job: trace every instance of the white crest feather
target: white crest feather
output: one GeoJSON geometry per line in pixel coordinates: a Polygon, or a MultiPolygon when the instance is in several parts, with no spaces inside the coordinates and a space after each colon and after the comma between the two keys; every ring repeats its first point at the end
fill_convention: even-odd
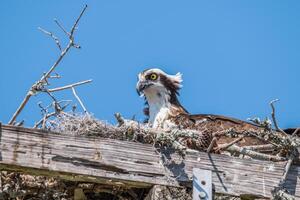
{"type": "Polygon", "coordinates": [[[178,72],[177,74],[173,75],[168,75],[166,74],[167,77],[179,88],[183,87],[182,86],[182,84],[181,84],[183,80],[182,79],[182,73],[178,72]]]}
{"type": "Polygon", "coordinates": [[[168,77],[168,79],[172,81],[172,83],[178,87],[179,88],[183,87],[182,86],[181,84],[183,80],[182,79],[182,73],[178,72],[178,73],[174,75],[170,75],[166,73],[162,70],[157,68],[155,68],[147,70],[147,72],[154,72],[156,73],[166,75],[164,76],[168,77]]]}

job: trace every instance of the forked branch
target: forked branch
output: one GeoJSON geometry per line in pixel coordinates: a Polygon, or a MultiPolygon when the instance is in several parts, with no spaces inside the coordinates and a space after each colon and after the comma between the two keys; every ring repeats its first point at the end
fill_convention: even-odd
{"type": "Polygon", "coordinates": [[[48,89],[48,93],[49,91],[50,93],[64,90],[73,88],[74,87],[85,84],[92,82],[92,80],[85,80],[87,81],[83,81],[68,85],[56,88],[50,89],[48,89]]]}
{"type": "MultiPolygon", "coordinates": [[[[15,112],[12,117],[8,123],[10,125],[14,124],[18,116],[22,111],[27,103],[31,97],[32,96],[39,92],[45,91],[45,86],[49,85],[48,84],[48,79],[52,77],[51,76],[52,73],[56,68],[69,50],[73,47],[77,48],[80,46],[74,43],[74,34],[77,26],[79,22],[87,7],[87,5],[85,5],[79,16],[76,20],[70,31],[68,35],[69,37],[69,41],[65,48],[62,50],[58,58],[46,73],[44,73],[40,80],[33,84],[27,93],[24,99],[18,108],[15,112]]],[[[55,41],[58,47],[61,49],[61,47],[58,38],[55,36],[50,32],[40,28],[43,32],[52,37],[55,41]]],[[[58,27],[62,28],[62,25],[58,27]]]]}

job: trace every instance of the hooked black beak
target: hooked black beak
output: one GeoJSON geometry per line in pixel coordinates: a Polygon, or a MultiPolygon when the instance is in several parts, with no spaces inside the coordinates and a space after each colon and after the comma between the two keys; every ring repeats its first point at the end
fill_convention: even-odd
{"type": "Polygon", "coordinates": [[[148,81],[139,81],[137,84],[136,89],[139,96],[141,95],[141,92],[142,94],[144,90],[149,87],[153,85],[154,84],[148,81]]]}

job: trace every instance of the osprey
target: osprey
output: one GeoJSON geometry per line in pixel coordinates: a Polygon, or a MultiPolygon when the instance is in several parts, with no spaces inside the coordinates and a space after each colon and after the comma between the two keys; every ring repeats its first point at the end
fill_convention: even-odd
{"type": "MultiPolygon", "coordinates": [[[[242,132],[246,130],[261,130],[262,128],[253,124],[236,119],[219,115],[203,114],[192,115],[186,110],[178,100],[179,90],[182,86],[182,74],[179,73],[172,75],[166,73],[160,69],[155,68],[153,69],[148,69],[138,74],[138,81],[136,87],[138,94],[145,97],[147,107],[144,109],[144,113],[148,116],[148,123],[152,128],[169,129],[175,128],[197,130],[202,133],[206,134],[205,141],[199,141],[201,144],[192,144],[186,143],[190,148],[199,149],[207,148],[212,138],[212,133],[214,133],[232,129],[238,132],[242,132]]],[[[238,144],[245,145],[262,144],[261,141],[253,140],[253,138],[247,137],[238,144]]],[[[218,140],[218,143],[226,143],[233,139],[225,137],[218,140]]]]}

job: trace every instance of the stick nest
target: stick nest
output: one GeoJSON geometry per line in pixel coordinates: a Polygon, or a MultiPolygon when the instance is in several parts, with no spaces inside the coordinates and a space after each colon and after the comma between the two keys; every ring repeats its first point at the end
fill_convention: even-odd
{"type": "Polygon", "coordinates": [[[124,120],[123,124],[119,124],[119,126],[115,126],[105,121],[96,119],[93,115],[89,114],[76,113],[76,114],[62,113],[53,120],[49,120],[47,123],[47,129],[52,131],[66,134],[92,136],[108,138],[113,139],[133,141],[144,143],[148,143],[150,144],[154,143],[155,137],[153,133],[149,132],[149,128],[145,125],[134,121],[128,120],[124,120]]]}

